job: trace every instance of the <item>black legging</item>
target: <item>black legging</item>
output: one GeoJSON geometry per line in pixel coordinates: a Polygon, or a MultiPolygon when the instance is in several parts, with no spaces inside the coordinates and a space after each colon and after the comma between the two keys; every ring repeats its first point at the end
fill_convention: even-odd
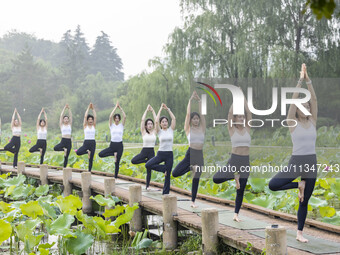
{"type": "Polygon", "coordinates": [[[66,157],[64,154],[64,169],[67,166],[69,154],[70,154],[72,146],[71,138],[62,138],[61,142],[54,147],[54,151],[64,151],[65,147],[67,150],[67,152],[66,157]]]}
{"type": "Polygon", "coordinates": [[[14,154],[13,165],[13,167],[17,167],[18,155],[20,148],[21,144],[21,140],[20,137],[16,136],[13,136],[10,141],[6,146],[5,144],[4,150],[7,151],[8,151],[14,154]]]}
{"type": "Polygon", "coordinates": [[[96,141],[94,140],[84,140],[83,144],[76,152],[76,153],[78,156],[83,155],[88,153],[87,151],[89,150],[91,152],[90,154],[88,170],[90,171],[92,170],[93,160],[95,152],[96,146],[96,141]]]}
{"type": "Polygon", "coordinates": [[[298,188],[298,182],[293,182],[297,177],[301,176],[301,180],[305,181],[304,197],[303,202],[299,202],[299,208],[297,213],[298,225],[298,230],[303,230],[308,210],[308,202],[313,192],[316,180],[317,174],[317,162],[316,155],[315,154],[311,155],[300,155],[302,156],[292,155],[287,168],[287,172],[279,172],[270,180],[269,184],[269,188],[273,191],[292,189],[298,188]]]}
{"type": "MultiPolygon", "coordinates": [[[[151,148],[143,148],[140,153],[131,159],[131,163],[134,164],[138,164],[145,163],[149,160],[155,156],[154,148],[153,147],[151,148]]],[[[147,173],[146,180],[146,188],[148,188],[150,184],[151,176],[152,173],[150,168],[146,168],[147,173]]]]}
{"type": "Polygon", "coordinates": [[[240,188],[239,189],[238,188],[236,193],[237,193],[235,201],[235,208],[234,212],[239,213],[242,203],[245,189],[249,175],[250,167],[249,159],[249,155],[246,156],[242,155],[231,154],[231,156],[225,169],[216,173],[213,178],[214,183],[219,184],[224,182],[230,180],[234,179],[234,176],[237,171],[240,175],[240,179],[239,180],[240,184],[240,188]],[[230,169],[229,171],[227,170],[230,169]]]}
{"type": "Polygon", "coordinates": [[[123,151],[123,143],[121,142],[110,142],[110,146],[107,148],[103,150],[98,154],[101,158],[103,157],[114,156],[114,153],[117,153],[117,159],[115,163],[115,178],[119,177],[118,176],[119,170],[119,165],[120,161],[123,151]]]}
{"type": "Polygon", "coordinates": [[[166,172],[165,180],[163,190],[163,194],[169,194],[170,190],[170,182],[171,172],[173,164],[173,152],[171,151],[158,151],[156,156],[149,160],[145,165],[146,168],[149,168],[156,171],[164,173],[166,172]],[[163,164],[159,164],[163,162],[165,163],[163,164]]]}
{"type": "Polygon", "coordinates": [[[178,164],[173,171],[172,174],[173,177],[178,177],[183,175],[190,171],[190,166],[198,166],[197,170],[194,175],[192,182],[192,202],[194,202],[196,198],[198,190],[199,183],[199,179],[201,175],[201,169],[202,169],[204,165],[203,152],[202,150],[196,150],[189,147],[185,155],[185,158],[180,162],[178,164]]]}
{"type": "Polygon", "coordinates": [[[46,145],[47,147],[46,139],[38,139],[36,144],[32,147],[29,150],[30,153],[36,152],[41,150],[39,149],[42,149],[42,151],[40,159],[40,164],[43,164],[45,152],[46,152],[46,145]]]}

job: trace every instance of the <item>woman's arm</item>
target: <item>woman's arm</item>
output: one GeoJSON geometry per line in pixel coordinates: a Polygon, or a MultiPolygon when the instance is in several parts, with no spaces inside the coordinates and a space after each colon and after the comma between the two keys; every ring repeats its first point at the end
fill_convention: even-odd
{"type": "Polygon", "coordinates": [[[123,109],[119,104],[118,107],[119,107],[121,111],[123,116],[122,123],[123,127],[125,125],[126,117],[126,115],[123,109]]]}
{"type": "Polygon", "coordinates": [[[60,129],[63,124],[63,117],[64,117],[67,106],[68,105],[65,105],[60,115],[59,123],[60,127],[60,129]]]}
{"type": "Polygon", "coordinates": [[[188,102],[186,114],[184,126],[184,129],[186,133],[186,135],[188,135],[190,131],[190,121],[191,105],[191,101],[194,97],[194,93],[193,93],[188,102]]]}
{"type": "Polygon", "coordinates": [[[17,110],[17,115],[20,128],[22,124],[22,122],[21,117],[18,112],[17,110]]]}
{"type": "Polygon", "coordinates": [[[248,106],[248,103],[245,97],[244,100],[244,106],[245,110],[246,122],[246,126],[250,129],[251,127],[249,125],[249,121],[252,120],[252,114],[248,106]]]}
{"type": "Polygon", "coordinates": [[[176,124],[176,119],[174,115],[171,111],[170,108],[168,108],[165,104],[165,108],[168,112],[171,118],[171,126],[172,130],[175,130],[176,124]]]}
{"type": "Polygon", "coordinates": [[[73,120],[72,113],[72,112],[68,104],[67,106],[69,113],[69,122],[72,127],[73,120]]]}
{"type": "Polygon", "coordinates": [[[148,105],[142,117],[140,126],[141,130],[142,136],[146,133],[145,126],[145,120],[148,110],[149,112],[150,105],[148,105]]]}
{"type": "Polygon", "coordinates": [[[14,124],[15,116],[17,111],[16,108],[15,109],[12,116],[11,124],[11,128],[15,127],[14,126],[14,124]]]}
{"type": "Polygon", "coordinates": [[[311,94],[310,104],[311,106],[311,111],[312,117],[314,120],[316,125],[318,110],[317,99],[316,94],[313,87],[312,83],[308,75],[307,71],[306,66],[304,66],[306,82],[308,89],[311,94]]]}
{"type": "Polygon", "coordinates": [[[163,102],[157,114],[155,121],[155,129],[157,134],[160,130],[160,125],[159,121],[161,112],[163,108],[163,104],[164,106],[163,102]]]}
{"type": "Polygon", "coordinates": [[[48,127],[48,122],[47,115],[45,111],[45,108],[43,111],[46,125],[46,130],[48,127]]]}
{"type": "Polygon", "coordinates": [[[112,124],[112,120],[115,110],[116,112],[117,107],[117,103],[110,114],[109,119],[109,126],[110,128],[112,124]]]}
{"type": "Polygon", "coordinates": [[[87,123],[87,118],[90,108],[90,106],[93,104],[91,103],[90,103],[85,113],[83,123],[84,129],[86,127],[87,123]]]}
{"type": "Polygon", "coordinates": [[[42,108],[40,113],[39,114],[37,118],[36,126],[37,130],[39,127],[41,116],[43,112],[43,108],[42,108]]]}
{"type": "MultiPolygon", "coordinates": [[[[296,114],[297,108],[295,104],[290,104],[290,106],[287,115],[287,119],[294,120],[296,120],[296,114]]],[[[302,64],[302,69],[300,73],[300,78],[298,82],[296,87],[299,88],[301,88],[302,82],[304,78],[304,75],[303,66],[302,64]]],[[[292,99],[297,99],[299,94],[300,93],[297,92],[293,93],[292,99]]],[[[296,123],[288,120],[287,122],[289,126],[292,126],[296,123]]]]}
{"type": "Polygon", "coordinates": [[[96,126],[96,122],[97,118],[95,108],[94,110],[94,106],[95,105],[91,104],[92,105],[92,109],[94,118],[94,126],[96,126]]]}
{"type": "Polygon", "coordinates": [[[205,117],[202,113],[201,99],[200,98],[196,92],[197,101],[198,99],[199,106],[200,120],[203,133],[204,132],[206,131],[206,122],[205,117]]]}

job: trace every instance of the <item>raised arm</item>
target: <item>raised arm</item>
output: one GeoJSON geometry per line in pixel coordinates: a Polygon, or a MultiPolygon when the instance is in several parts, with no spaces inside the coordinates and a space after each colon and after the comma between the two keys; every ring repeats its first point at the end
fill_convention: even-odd
{"type": "Polygon", "coordinates": [[[126,115],[122,107],[118,104],[118,106],[121,111],[123,116],[122,120],[122,124],[124,127],[126,119],[126,115]]]}
{"type": "Polygon", "coordinates": [[[174,130],[175,130],[176,124],[176,119],[174,115],[171,111],[170,108],[168,108],[165,104],[165,108],[168,112],[171,118],[171,129],[174,130]]]}
{"type": "MultiPolygon", "coordinates": [[[[287,115],[287,119],[291,119],[287,121],[287,122],[289,126],[292,126],[296,123],[293,121],[289,121],[292,120],[296,120],[296,114],[297,108],[295,104],[290,104],[290,106],[287,115]]],[[[302,64],[302,69],[300,73],[300,78],[298,82],[296,87],[299,88],[301,88],[302,82],[304,78],[304,75],[303,66],[302,64]]],[[[293,94],[292,99],[297,99],[300,93],[296,92],[294,93],[293,94]]]]}
{"type": "Polygon", "coordinates": [[[96,126],[96,122],[97,118],[95,109],[94,108],[93,104],[90,105],[92,105],[92,109],[94,118],[94,124],[92,125],[96,126]]]}
{"type": "Polygon", "coordinates": [[[90,103],[85,113],[83,123],[84,129],[86,127],[87,123],[87,118],[90,108],[90,106],[93,104],[91,103],[90,103]]]}
{"type": "Polygon", "coordinates": [[[38,130],[39,126],[39,125],[42,113],[43,113],[43,108],[42,108],[40,113],[39,114],[37,118],[36,127],[38,130]]]}
{"type": "Polygon", "coordinates": [[[155,121],[155,129],[157,134],[160,130],[160,123],[159,123],[161,111],[162,111],[164,103],[163,105],[163,102],[157,114],[155,121]]]}
{"type": "Polygon", "coordinates": [[[206,130],[206,122],[205,117],[202,113],[201,99],[200,98],[196,92],[197,99],[199,104],[199,107],[200,119],[202,130],[204,133],[206,130]]]}
{"type": "Polygon", "coordinates": [[[245,111],[246,121],[246,125],[249,129],[251,128],[248,124],[251,119],[252,121],[252,114],[248,106],[248,103],[245,97],[244,100],[244,105],[245,111]]]}
{"type": "Polygon", "coordinates": [[[109,119],[109,127],[111,127],[112,123],[113,115],[114,117],[114,112],[115,112],[117,108],[117,103],[110,114],[109,119]]]}
{"type": "Polygon", "coordinates": [[[15,107],[15,109],[12,116],[11,124],[11,128],[15,127],[14,126],[15,115],[16,115],[17,110],[15,107]]]}
{"type": "Polygon", "coordinates": [[[46,130],[48,127],[48,122],[47,115],[45,111],[45,109],[43,109],[43,112],[46,125],[46,130]]]}
{"type": "Polygon", "coordinates": [[[69,106],[67,104],[67,106],[69,113],[69,122],[72,127],[73,118],[72,115],[72,112],[69,106]]]}
{"type": "Polygon", "coordinates": [[[191,105],[191,101],[194,97],[194,93],[193,93],[188,102],[186,115],[184,125],[184,129],[186,133],[186,135],[188,135],[190,131],[190,121],[191,105]]]}
{"type": "Polygon", "coordinates": [[[311,97],[310,101],[311,111],[312,117],[315,122],[315,126],[316,125],[318,110],[317,99],[316,94],[313,87],[312,83],[309,77],[307,72],[306,65],[304,65],[304,70],[306,81],[307,86],[310,93],[311,93],[311,97]]]}
{"type": "Polygon", "coordinates": [[[145,127],[145,123],[144,125],[147,113],[150,109],[150,105],[148,105],[144,113],[143,114],[141,121],[140,127],[142,135],[143,136],[146,132],[145,127]]]}
{"type": "Polygon", "coordinates": [[[22,124],[22,122],[21,117],[19,113],[18,112],[17,110],[17,115],[20,128],[22,124]]]}
{"type": "Polygon", "coordinates": [[[60,127],[60,129],[63,124],[63,117],[64,117],[67,106],[68,105],[65,105],[60,115],[59,123],[60,127]]]}

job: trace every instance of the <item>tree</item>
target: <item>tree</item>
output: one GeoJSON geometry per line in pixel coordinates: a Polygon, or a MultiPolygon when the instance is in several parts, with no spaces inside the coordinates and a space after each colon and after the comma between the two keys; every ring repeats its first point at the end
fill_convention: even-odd
{"type": "Polygon", "coordinates": [[[123,65],[121,59],[117,53],[117,49],[112,46],[109,36],[101,30],[101,35],[97,37],[95,44],[91,53],[90,59],[91,65],[91,71],[94,75],[95,73],[100,72],[106,80],[117,81],[124,81],[124,74],[122,71],[123,65]]]}

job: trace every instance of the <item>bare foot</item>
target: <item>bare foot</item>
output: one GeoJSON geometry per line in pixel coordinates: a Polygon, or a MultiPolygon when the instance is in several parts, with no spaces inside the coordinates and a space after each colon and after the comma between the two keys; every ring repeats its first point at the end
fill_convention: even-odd
{"type": "Polygon", "coordinates": [[[196,202],[192,202],[190,206],[193,208],[197,208],[199,206],[194,203],[196,202]]]}
{"type": "Polygon", "coordinates": [[[167,171],[165,171],[164,174],[164,176],[167,176],[167,171]]]}
{"type": "Polygon", "coordinates": [[[307,243],[308,241],[308,239],[304,238],[302,232],[303,231],[299,231],[298,229],[297,234],[296,240],[303,243],[307,243]]]}
{"type": "Polygon", "coordinates": [[[64,157],[68,156],[67,155],[67,150],[68,149],[64,148],[64,157]]]}
{"type": "Polygon", "coordinates": [[[300,202],[303,202],[304,198],[304,196],[305,182],[303,179],[302,181],[298,182],[298,187],[299,191],[298,196],[300,202]]]}
{"type": "Polygon", "coordinates": [[[241,222],[243,220],[240,220],[237,213],[235,213],[233,219],[233,220],[237,222],[241,222]]]}
{"type": "Polygon", "coordinates": [[[117,161],[117,152],[114,153],[115,161],[116,163],[117,161]]]}
{"type": "Polygon", "coordinates": [[[39,148],[40,152],[40,156],[42,156],[42,148],[39,148]]]}
{"type": "Polygon", "coordinates": [[[241,175],[237,174],[233,177],[235,177],[236,187],[236,189],[240,189],[240,181],[239,183],[240,176],[241,175]]]}
{"type": "Polygon", "coordinates": [[[87,150],[88,155],[88,159],[90,159],[91,153],[91,151],[89,150],[87,150]]]}

